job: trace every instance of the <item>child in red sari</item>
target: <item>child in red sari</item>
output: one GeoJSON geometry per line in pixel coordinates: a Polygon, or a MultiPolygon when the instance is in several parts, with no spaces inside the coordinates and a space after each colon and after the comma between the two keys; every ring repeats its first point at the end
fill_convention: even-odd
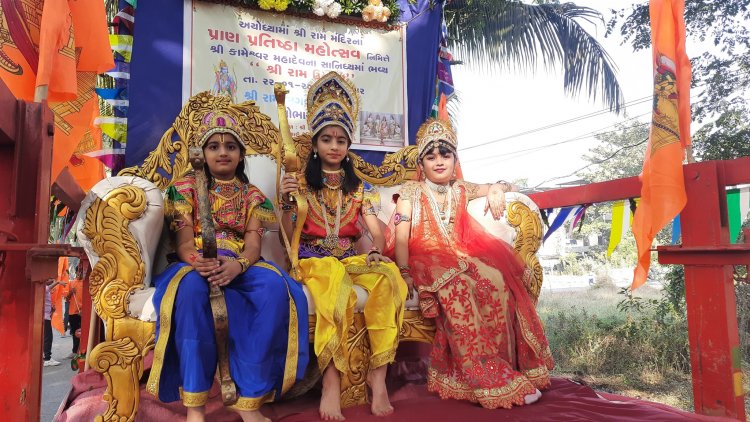
{"type": "Polygon", "coordinates": [[[549,371],[554,365],[543,329],[533,303],[523,285],[524,266],[515,251],[505,242],[489,234],[467,212],[467,202],[486,195],[488,201],[485,211],[490,210],[496,219],[501,217],[504,209],[504,194],[511,186],[506,183],[479,185],[455,180],[456,150],[456,137],[449,123],[431,119],[422,125],[417,135],[419,165],[425,181],[406,183],[400,193],[396,209],[395,251],[396,261],[407,283],[417,291],[423,315],[435,318],[437,328],[428,376],[428,388],[442,397],[478,402],[485,408],[506,408],[535,402],[549,385],[549,371]]]}

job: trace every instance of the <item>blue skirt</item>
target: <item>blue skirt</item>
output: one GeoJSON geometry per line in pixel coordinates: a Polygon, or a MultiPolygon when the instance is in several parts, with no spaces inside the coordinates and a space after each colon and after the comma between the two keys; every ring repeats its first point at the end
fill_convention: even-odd
{"type": "MultiPolygon", "coordinates": [[[[241,410],[256,410],[264,403],[280,397],[298,380],[302,379],[309,359],[307,302],[301,285],[274,264],[261,260],[223,288],[228,317],[230,374],[237,387],[239,401],[231,407],[241,410]]],[[[209,285],[188,263],[174,263],[154,279],[156,291],[153,298],[155,309],[159,310],[156,331],[156,344],[152,368],[146,389],[165,403],[182,399],[184,405],[190,407],[205,405],[216,372],[217,356],[213,319],[209,299],[209,285]]]]}

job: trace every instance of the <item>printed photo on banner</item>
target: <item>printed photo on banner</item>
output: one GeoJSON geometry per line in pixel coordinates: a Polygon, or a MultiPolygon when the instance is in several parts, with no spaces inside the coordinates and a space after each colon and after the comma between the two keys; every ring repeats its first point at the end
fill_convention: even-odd
{"type": "Polygon", "coordinates": [[[357,119],[353,142],[353,149],[394,151],[408,144],[405,57],[405,40],[403,28],[385,30],[279,14],[193,0],[192,7],[186,9],[185,54],[183,61],[187,69],[183,81],[183,102],[196,93],[205,91],[230,97],[233,102],[255,101],[261,112],[270,116],[275,123],[278,114],[273,88],[274,83],[283,83],[289,92],[286,96],[286,108],[292,134],[296,136],[308,132],[306,95],[311,83],[330,71],[336,71],[352,82],[358,89],[361,110],[357,119]]]}

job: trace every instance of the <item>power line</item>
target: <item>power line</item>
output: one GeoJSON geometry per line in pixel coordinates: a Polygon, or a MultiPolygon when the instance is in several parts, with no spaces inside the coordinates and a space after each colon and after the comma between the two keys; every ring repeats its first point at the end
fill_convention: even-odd
{"type": "MultiPolygon", "coordinates": [[[[479,162],[500,157],[507,157],[501,160],[497,160],[496,162],[506,161],[506,160],[538,151],[563,144],[586,139],[597,136],[620,132],[622,129],[618,129],[606,132],[599,132],[602,130],[617,126],[651,114],[651,109],[647,112],[633,117],[620,122],[617,122],[593,131],[566,140],[553,143],[505,153],[497,154],[491,156],[465,160],[465,162],[479,162]]],[[[644,122],[635,126],[638,127],[650,124],[650,122],[644,122]]],[[[695,104],[705,101],[705,100],[694,103],[695,104]]]]}
{"type": "MultiPolygon", "coordinates": [[[[592,117],[611,113],[609,109],[605,108],[588,114],[582,115],[566,120],[554,123],[544,126],[532,129],[487,142],[458,149],[458,151],[464,151],[500,142],[529,134],[572,123],[592,117]]],[[[624,103],[623,106],[631,106],[649,102],[653,100],[653,95],[650,95],[643,97],[624,103]]],[[[708,84],[703,83],[698,85],[691,87],[691,91],[704,86],[708,84]]],[[[697,98],[697,95],[691,95],[691,98],[697,98]]]]}
{"type": "MultiPolygon", "coordinates": [[[[565,125],[601,115],[610,113],[609,109],[605,109],[583,115],[578,116],[570,119],[550,124],[540,127],[521,132],[494,140],[475,145],[470,146],[463,148],[459,148],[459,151],[464,151],[508,140],[514,138],[565,125]]],[[[652,101],[652,97],[650,94],[649,96],[643,97],[624,104],[624,106],[633,105],[637,105],[652,101]]]]}
{"type": "Polygon", "coordinates": [[[626,149],[632,148],[643,144],[649,140],[647,138],[643,140],[630,145],[626,145],[620,148],[615,151],[610,155],[600,160],[590,163],[585,166],[578,169],[569,174],[563,176],[559,176],[544,180],[531,189],[535,189],[548,182],[572,176],[584,170],[593,165],[598,165],[608,161],[613,158],[618,154],[626,149]]]}
{"type": "MultiPolygon", "coordinates": [[[[638,115],[623,121],[615,123],[581,135],[561,141],[550,144],[547,144],[520,150],[498,154],[486,157],[481,157],[474,159],[465,160],[465,162],[471,162],[484,161],[490,159],[517,154],[523,152],[532,152],[568,143],[593,137],[599,135],[605,135],[622,131],[619,129],[607,132],[600,132],[602,130],[617,126],[617,125],[626,123],[651,114],[651,109],[648,112],[638,115]]],[[[645,122],[638,125],[641,126],[648,124],[650,122],[645,122]]]]}

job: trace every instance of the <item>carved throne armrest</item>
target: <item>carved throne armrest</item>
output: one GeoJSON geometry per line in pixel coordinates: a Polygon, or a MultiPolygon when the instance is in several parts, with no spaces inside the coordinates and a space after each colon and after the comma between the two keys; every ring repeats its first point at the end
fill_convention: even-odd
{"type": "Polygon", "coordinates": [[[96,346],[87,359],[92,368],[103,374],[107,382],[104,400],[108,402],[108,407],[104,414],[97,417],[97,421],[124,420],[134,420],[139,401],[139,382],[143,372],[143,359],[154,344],[155,324],[141,319],[153,312],[150,299],[152,288],[148,288],[155,254],[163,226],[163,203],[161,193],[157,187],[146,180],[131,176],[107,178],[95,185],[82,203],[76,225],[79,238],[88,255],[93,268],[89,280],[89,288],[96,312],[105,323],[105,341],[96,346]]]}

